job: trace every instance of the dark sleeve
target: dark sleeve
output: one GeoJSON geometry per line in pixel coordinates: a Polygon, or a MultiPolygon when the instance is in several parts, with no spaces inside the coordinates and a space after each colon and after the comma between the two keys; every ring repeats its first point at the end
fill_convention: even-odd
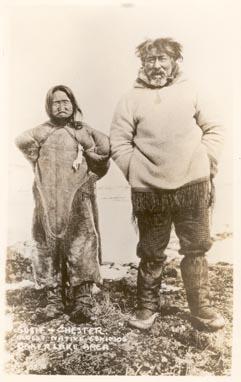
{"type": "Polygon", "coordinates": [[[89,149],[84,151],[84,153],[89,169],[96,174],[100,178],[104,176],[107,172],[110,166],[110,145],[108,136],[92,128],[88,127],[88,130],[94,142],[94,146],[89,149]]]}
{"type": "Polygon", "coordinates": [[[36,136],[35,132],[35,128],[27,130],[18,136],[15,140],[16,145],[21,151],[24,155],[27,160],[32,164],[35,164],[38,158],[39,154],[40,144],[37,139],[36,136]]]}

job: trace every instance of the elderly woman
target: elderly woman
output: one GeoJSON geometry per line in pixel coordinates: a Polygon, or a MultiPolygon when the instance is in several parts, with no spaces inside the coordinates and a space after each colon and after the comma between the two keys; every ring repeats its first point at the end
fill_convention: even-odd
{"type": "Polygon", "coordinates": [[[33,223],[33,237],[36,243],[36,251],[33,255],[33,266],[36,283],[39,288],[46,287],[47,291],[47,307],[38,310],[39,316],[49,319],[56,318],[64,312],[65,294],[65,285],[71,285],[73,293],[73,304],[70,316],[73,322],[85,322],[91,319],[92,300],[91,296],[92,284],[101,282],[99,266],[100,242],[95,194],[95,182],[106,174],[109,166],[109,141],[107,136],[81,122],[82,113],[71,90],[67,86],[59,85],[49,90],[46,99],[46,110],[50,119],[46,122],[21,134],[16,140],[16,144],[33,166],[35,178],[33,188],[35,204],[33,223]]]}

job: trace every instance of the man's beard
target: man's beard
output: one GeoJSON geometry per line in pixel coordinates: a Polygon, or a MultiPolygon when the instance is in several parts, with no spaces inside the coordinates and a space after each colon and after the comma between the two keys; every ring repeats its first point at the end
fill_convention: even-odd
{"type": "Polygon", "coordinates": [[[171,74],[167,73],[164,69],[158,69],[146,70],[145,66],[139,69],[137,81],[143,84],[148,87],[153,88],[160,88],[166,86],[168,86],[173,80],[176,76],[178,72],[178,67],[174,67],[171,74]],[[161,74],[157,77],[156,74],[161,74]]]}
{"type": "Polygon", "coordinates": [[[151,85],[157,87],[161,87],[165,86],[168,81],[169,77],[167,73],[163,69],[158,71],[153,70],[148,73],[147,72],[147,76],[151,85]]]}

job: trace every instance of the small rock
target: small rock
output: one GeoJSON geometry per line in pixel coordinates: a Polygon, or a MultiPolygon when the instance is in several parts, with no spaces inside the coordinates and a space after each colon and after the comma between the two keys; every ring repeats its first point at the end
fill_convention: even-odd
{"type": "Polygon", "coordinates": [[[30,356],[27,361],[27,369],[30,374],[43,374],[49,367],[49,359],[47,355],[45,354],[40,354],[42,355],[37,354],[33,354],[30,359],[30,356]]]}

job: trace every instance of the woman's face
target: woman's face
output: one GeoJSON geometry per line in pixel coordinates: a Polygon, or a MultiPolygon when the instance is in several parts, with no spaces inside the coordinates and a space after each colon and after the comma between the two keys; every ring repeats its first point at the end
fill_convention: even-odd
{"type": "Polygon", "coordinates": [[[54,92],[52,102],[51,110],[52,116],[56,119],[63,120],[68,119],[72,116],[73,112],[73,106],[69,98],[65,92],[58,90],[54,92]]]}

